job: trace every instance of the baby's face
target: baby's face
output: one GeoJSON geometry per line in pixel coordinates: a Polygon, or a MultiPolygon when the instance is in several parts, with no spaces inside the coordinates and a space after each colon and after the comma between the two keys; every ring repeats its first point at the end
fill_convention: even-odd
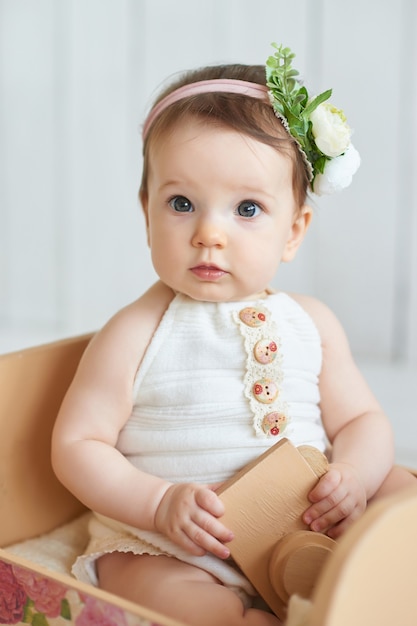
{"type": "Polygon", "coordinates": [[[153,264],[161,280],[174,289],[198,300],[225,301],[252,299],[268,287],[281,262],[291,260],[302,238],[310,215],[295,219],[295,204],[292,186],[292,165],[290,159],[269,146],[225,128],[212,126],[192,118],[184,121],[150,148],[149,163],[148,194],[144,207],[153,264]]]}

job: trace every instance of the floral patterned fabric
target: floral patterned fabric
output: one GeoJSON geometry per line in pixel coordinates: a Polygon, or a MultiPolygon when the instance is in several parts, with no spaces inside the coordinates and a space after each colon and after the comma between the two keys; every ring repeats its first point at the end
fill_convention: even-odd
{"type": "Polygon", "coordinates": [[[91,595],[83,593],[78,590],[37,572],[6,561],[0,561],[0,624],[11,624],[41,626],[164,626],[163,622],[156,623],[124,610],[117,606],[91,595]]]}

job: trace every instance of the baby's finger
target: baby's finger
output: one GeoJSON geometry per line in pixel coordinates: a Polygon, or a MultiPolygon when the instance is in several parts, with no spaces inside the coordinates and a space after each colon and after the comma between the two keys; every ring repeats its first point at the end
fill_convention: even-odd
{"type": "Polygon", "coordinates": [[[335,540],[342,536],[343,534],[346,530],[351,524],[352,522],[348,519],[350,518],[345,518],[345,519],[338,523],[328,530],[326,534],[331,538],[335,540]]]}
{"type": "Polygon", "coordinates": [[[321,516],[315,519],[310,525],[311,530],[322,532],[328,532],[328,530],[343,521],[341,520],[350,519],[355,509],[355,502],[348,492],[335,506],[327,511],[321,516]]]}
{"type": "Polygon", "coordinates": [[[224,525],[221,521],[202,510],[196,512],[193,521],[204,531],[221,542],[224,543],[230,542],[234,538],[233,532],[224,525]]]}
{"type": "Polygon", "coordinates": [[[175,544],[185,550],[186,552],[195,556],[203,556],[207,551],[211,552],[220,558],[227,558],[231,555],[229,549],[209,533],[199,526],[190,520],[187,523],[180,527],[171,528],[167,535],[175,544]]]}
{"type": "Polygon", "coordinates": [[[216,517],[221,517],[225,512],[224,505],[220,498],[214,491],[209,488],[201,488],[195,493],[195,498],[197,505],[212,515],[216,517]]]}
{"type": "Polygon", "coordinates": [[[315,523],[319,520],[330,518],[335,518],[338,511],[338,508],[343,501],[347,498],[348,494],[347,490],[341,484],[337,489],[333,491],[326,497],[318,502],[315,503],[306,510],[303,516],[303,520],[307,525],[311,526],[312,530],[323,530],[323,522],[315,523]]]}
{"type": "Polygon", "coordinates": [[[309,500],[313,503],[318,502],[326,498],[337,488],[341,481],[341,473],[336,469],[331,468],[330,470],[323,475],[317,484],[310,492],[308,495],[309,500]]]}
{"type": "Polygon", "coordinates": [[[352,506],[350,513],[330,528],[327,531],[328,536],[334,539],[339,538],[347,529],[353,523],[361,517],[363,510],[361,506],[352,506]]]}
{"type": "Polygon", "coordinates": [[[186,551],[186,552],[195,556],[202,556],[206,553],[206,549],[194,541],[185,530],[181,529],[177,529],[167,536],[178,546],[186,551]]]}
{"type": "MultiPolygon", "coordinates": [[[[222,543],[222,541],[217,538],[216,535],[206,531],[203,527],[198,524],[192,524],[187,530],[188,535],[193,544],[202,548],[206,552],[210,552],[223,560],[230,556],[230,549],[222,543]]],[[[230,541],[232,537],[231,533],[221,525],[224,530],[225,531],[219,532],[216,527],[213,533],[222,534],[227,537],[226,541],[230,541]]]]}

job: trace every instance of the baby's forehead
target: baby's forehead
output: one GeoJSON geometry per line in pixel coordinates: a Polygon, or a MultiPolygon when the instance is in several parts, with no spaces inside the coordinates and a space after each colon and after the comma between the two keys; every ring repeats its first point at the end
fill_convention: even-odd
{"type": "MultiPolygon", "coordinates": [[[[186,112],[175,118],[171,118],[158,128],[156,133],[150,132],[148,148],[151,156],[155,156],[170,143],[188,146],[194,141],[215,137],[226,142],[231,139],[241,143],[246,146],[267,146],[284,157],[291,157],[287,146],[279,142],[279,136],[275,145],[271,145],[271,142],[263,141],[256,130],[240,128],[223,120],[205,115],[197,115],[192,112],[186,112]]],[[[283,132],[286,140],[287,138],[284,129],[283,132]]]]}
{"type": "Polygon", "coordinates": [[[292,162],[287,151],[276,148],[265,142],[261,141],[250,133],[246,133],[220,121],[211,119],[207,120],[193,115],[188,115],[181,118],[154,137],[150,137],[149,152],[151,160],[167,157],[168,153],[184,151],[193,153],[196,158],[206,159],[211,158],[221,160],[226,153],[232,161],[247,160],[261,161],[267,159],[279,160],[280,166],[286,168],[283,161],[292,169],[292,162]]]}

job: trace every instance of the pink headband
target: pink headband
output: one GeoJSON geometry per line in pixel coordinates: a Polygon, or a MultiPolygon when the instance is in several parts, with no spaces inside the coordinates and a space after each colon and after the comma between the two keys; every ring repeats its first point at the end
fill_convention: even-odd
{"type": "Polygon", "coordinates": [[[264,100],[269,103],[268,90],[266,86],[252,82],[234,79],[212,79],[197,82],[185,85],[177,89],[169,94],[155,105],[150,112],[144,123],[142,134],[143,139],[145,139],[151,126],[154,121],[167,107],[176,102],[187,97],[205,93],[219,92],[241,94],[250,97],[264,100]]]}

